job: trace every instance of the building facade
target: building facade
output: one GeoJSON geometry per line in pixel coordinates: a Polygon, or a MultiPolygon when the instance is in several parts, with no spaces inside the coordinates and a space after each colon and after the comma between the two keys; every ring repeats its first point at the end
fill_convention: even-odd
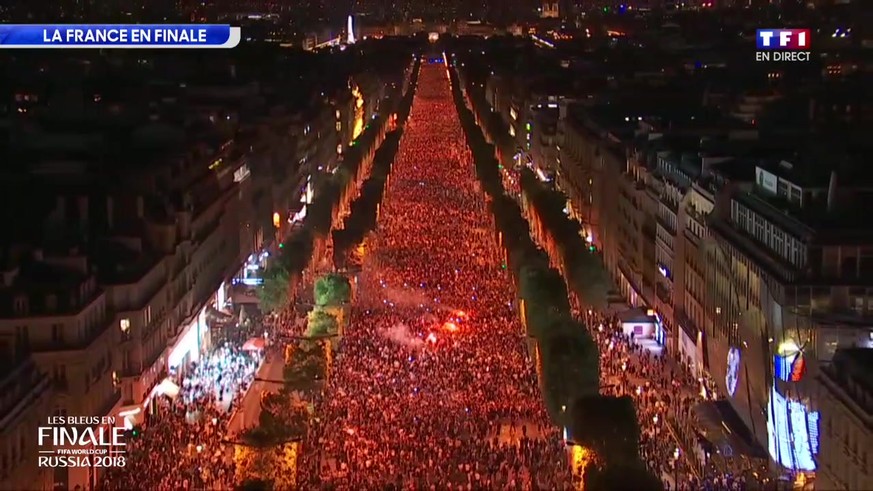
{"type": "Polygon", "coordinates": [[[834,355],[832,364],[821,371],[818,378],[817,408],[822,414],[820,441],[821,451],[816,482],[816,488],[833,490],[873,489],[873,476],[869,460],[873,454],[873,382],[870,377],[873,366],[873,352],[869,349],[840,349],[834,355]]]}

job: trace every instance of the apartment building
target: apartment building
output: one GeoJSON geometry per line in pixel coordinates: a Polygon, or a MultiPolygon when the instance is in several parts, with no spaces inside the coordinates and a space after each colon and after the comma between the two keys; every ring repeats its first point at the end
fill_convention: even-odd
{"type": "Polygon", "coordinates": [[[716,186],[709,182],[692,182],[682,212],[684,219],[681,235],[676,240],[681,241],[683,254],[674,273],[675,277],[677,297],[673,302],[676,307],[674,319],[679,328],[678,353],[683,360],[699,378],[708,371],[708,366],[704,341],[705,311],[707,299],[706,278],[706,261],[704,245],[710,241],[706,218],[714,210],[716,186]]]}
{"type": "Polygon", "coordinates": [[[1,342],[3,359],[2,368],[3,377],[0,381],[0,415],[0,488],[5,489],[51,489],[55,480],[54,469],[38,468],[38,427],[46,424],[45,418],[54,411],[54,384],[51,376],[42,372],[27,355],[22,346],[16,346],[15,341],[4,336],[1,342]]]}
{"type": "MultiPolygon", "coordinates": [[[[567,109],[568,115],[563,124],[557,185],[567,194],[571,212],[583,225],[584,232],[592,244],[602,252],[605,265],[622,295],[632,307],[654,307],[654,293],[657,280],[656,255],[656,221],[658,209],[657,193],[651,190],[657,184],[643,154],[634,152],[629,142],[633,142],[636,123],[622,110],[572,105],[567,109]]],[[[654,337],[663,345],[666,334],[659,326],[654,337]]]]}
{"type": "Polygon", "coordinates": [[[831,208],[841,210],[839,225],[820,219],[814,227],[793,216],[800,204],[826,211],[829,177],[810,182],[809,173],[755,155],[769,155],[773,151],[756,152],[756,139],[742,127],[706,134],[662,135],[641,119],[630,132],[620,112],[601,113],[589,106],[564,122],[557,185],[567,193],[572,213],[591,229],[590,233],[618,287],[631,305],[650,307],[657,315],[653,337],[701,376],[709,373],[761,444],[782,467],[800,472],[814,470],[817,447],[809,441],[817,434],[819,413],[810,408],[811,393],[805,372],[814,373],[818,364],[828,362],[837,346],[866,345],[869,300],[861,269],[867,267],[867,238],[861,227],[846,222],[860,197],[867,193],[863,178],[855,175],[832,193],[831,208]],[[806,254],[804,247],[823,250],[816,257],[818,274],[809,270],[809,263],[795,264],[789,277],[758,272],[771,269],[772,255],[787,265],[806,254]],[[731,217],[747,216],[753,202],[761,223],[731,221],[731,217]],[[779,246],[780,254],[753,253],[761,243],[779,246]],[[793,201],[796,206],[764,211],[780,199],[793,201]],[[796,304],[798,294],[804,300],[798,305],[787,306],[782,289],[792,290],[789,299],[796,304]],[[788,419],[806,423],[789,431],[788,419]],[[749,236],[740,244],[743,229],[749,236]]]}
{"type": "Polygon", "coordinates": [[[544,179],[553,180],[557,170],[560,150],[561,104],[572,92],[562,68],[550,65],[543,68],[543,73],[536,77],[523,77],[513,73],[494,73],[487,78],[484,88],[485,99],[489,104],[491,112],[498,114],[506,125],[524,164],[530,164],[544,179]]]}
{"type": "MultiPolygon", "coordinates": [[[[117,356],[115,349],[119,339],[119,331],[113,328],[111,307],[106,290],[99,285],[94,268],[87,255],[75,248],[64,250],[29,249],[23,247],[7,249],[0,296],[3,300],[0,322],[0,334],[18,357],[18,369],[36,383],[35,387],[19,387],[13,392],[25,395],[32,388],[31,399],[24,398],[11,406],[4,416],[14,422],[17,410],[29,413],[25,418],[17,418],[18,424],[4,431],[3,461],[20,462],[26,468],[32,468],[39,449],[37,425],[47,425],[49,416],[111,416],[117,411],[121,398],[120,384],[114,369],[117,356]],[[50,404],[41,394],[46,390],[42,377],[46,377],[53,392],[50,404]]],[[[52,482],[77,483],[94,482],[96,469],[60,469],[51,476],[52,482]]],[[[15,464],[11,464],[9,471],[19,472],[15,464]]]]}
{"type": "MultiPolygon", "coordinates": [[[[109,186],[82,166],[59,166],[35,194],[56,197],[53,207],[41,218],[47,231],[87,231],[86,240],[75,239],[76,247],[58,248],[58,233],[38,239],[46,246],[38,249],[23,243],[6,248],[2,295],[6,302],[0,328],[15,374],[29,373],[27,367],[46,375],[47,385],[35,378],[31,392],[7,378],[11,393],[21,395],[4,403],[2,459],[9,463],[2,482],[5,489],[22,489],[19,479],[46,479],[39,489],[51,489],[52,484],[89,487],[100,479],[95,469],[74,469],[45,476],[30,468],[36,453],[36,426],[52,415],[115,417],[117,427],[141,424],[161,392],[166,374],[173,370],[182,370],[209,346],[211,328],[206,314],[209,308],[222,309],[228,296],[226,286],[248,256],[260,249],[262,234],[251,230],[256,227],[249,164],[257,141],[242,135],[229,141],[200,139],[188,142],[189,151],[127,168],[120,180],[109,186]]],[[[135,132],[138,140],[163,139],[174,129],[162,127],[135,132]]]]}
{"type": "Polygon", "coordinates": [[[870,376],[873,371],[873,350],[860,348],[837,350],[830,365],[823,369],[818,377],[817,407],[821,414],[820,453],[815,484],[817,488],[831,490],[873,489],[873,474],[870,461],[873,456],[873,381],[870,376]]]}

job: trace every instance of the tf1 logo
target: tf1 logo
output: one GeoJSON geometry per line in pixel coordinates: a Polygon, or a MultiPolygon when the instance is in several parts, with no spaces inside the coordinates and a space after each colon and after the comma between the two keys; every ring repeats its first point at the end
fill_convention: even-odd
{"type": "Polygon", "coordinates": [[[807,29],[758,29],[756,35],[757,50],[808,50],[810,46],[811,30],[807,29]]]}

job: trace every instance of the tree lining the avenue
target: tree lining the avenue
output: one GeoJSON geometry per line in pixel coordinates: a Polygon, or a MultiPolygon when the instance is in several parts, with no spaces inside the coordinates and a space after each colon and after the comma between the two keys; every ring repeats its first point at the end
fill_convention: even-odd
{"type": "Polygon", "coordinates": [[[539,235],[550,257],[555,258],[572,291],[576,294],[584,305],[597,309],[606,307],[610,280],[602,261],[582,236],[582,229],[579,223],[571,218],[563,211],[567,205],[566,195],[542,183],[530,169],[524,167],[521,171],[521,181],[522,195],[529,218],[535,223],[534,228],[539,231],[539,235]]]}
{"type": "MultiPolygon", "coordinates": [[[[282,243],[271,259],[263,275],[264,282],[257,290],[262,311],[281,311],[288,307],[293,294],[291,287],[312,262],[314,257],[320,257],[328,240],[338,238],[330,232],[337,225],[338,211],[349,203],[358,201],[355,195],[366,192],[368,201],[375,192],[374,187],[381,182],[383,187],[401,135],[400,131],[395,130],[388,133],[377,150],[373,148],[379,135],[390,121],[391,116],[396,115],[397,126],[402,126],[408,117],[417,82],[420,60],[416,60],[407,92],[400,99],[391,99],[385,104],[386,112],[376,114],[374,119],[367,124],[363,132],[347,150],[337,172],[329,176],[319,185],[313,201],[308,207],[302,227],[295,231],[289,239],[282,243]],[[369,162],[368,167],[362,164],[369,162]]],[[[339,232],[339,243],[334,245],[344,249],[355,243],[355,232],[339,232]]],[[[350,230],[360,231],[360,226],[354,225],[350,230]]],[[[356,224],[357,220],[366,221],[364,216],[354,218],[356,224]]],[[[381,191],[378,195],[381,201],[381,191]]]]}
{"type": "MultiPolygon", "coordinates": [[[[344,324],[348,322],[348,309],[352,301],[353,289],[347,275],[328,273],[317,278],[313,285],[314,305],[307,318],[307,326],[303,336],[276,340],[284,345],[283,380],[267,381],[279,385],[278,390],[262,394],[258,425],[241,433],[238,442],[234,442],[234,458],[240,490],[283,490],[296,488],[296,465],[301,442],[316,416],[313,401],[330,376],[336,344],[342,335],[344,324]]],[[[377,179],[383,188],[399,142],[400,130],[393,130],[373,157],[373,171],[370,178],[362,184],[358,168],[362,158],[353,158],[358,162],[350,166],[331,183],[321,187],[314,203],[314,217],[308,214],[303,227],[279,249],[280,253],[267,269],[264,283],[258,291],[263,311],[278,311],[290,308],[292,299],[291,285],[317,254],[317,239],[329,236],[341,203],[349,199],[354,193],[347,191],[349,186],[362,186],[377,179]]],[[[408,90],[397,109],[397,121],[401,124],[407,120],[416,85],[420,61],[416,61],[408,90]]],[[[364,140],[360,147],[372,146],[375,140],[364,140]]],[[[357,200],[363,199],[363,189],[357,200]]]]}
{"type": "MultiPolygon", "coordinates": [[[[554,422],[568,430],[568,443],[592,456],[581,459],[584,488],[589,491],[614,490],[654,491],[664,489],[660,480],[648,471],[638,453],[640,428],[634,405],[629,397],[618,398],[600,395],[599,349],[588,328],[572,318],[570,310],[567,285],[561,272],[551,267],[550,255],[531,240],[531,228],[518,204],[505,193],[500,174],[499,156],[510,150],[506,139],[494,138],[503,149],[490,144],[483,133],[487,121],[495,121],[490,110],[475,113],[468,108],[477,106],[472,99],[483,97],[470,96],[470,88],[462,91],[456,69],[450,69],[450,77],[454,99],[474,160],[477,175],[494,216],[498,242],[504,254],[504,266],[510,272],[518,292],[519,313],[528,335],[536,341],[537,368],[544,402],[554,422]]],[[[555,212],[563,216],[563,205],[556,210],[557,196],[528,185],[531,203],[536,209],[541,226],[550,227],[554,252],[560,252],[562,267],[570,272],[572,286],[588,301],[600,295],[600,286],[589,287],[587,281],[600,281],[599,272],[583,271],[586,266],[603,268],[590,262],[588,257],[574,258],[569,250],[580,245],[570,237],[573,229],[552,216],[555,212]]]]}
{"type": "MultiPolygon", "coordinates": [[[[350,212],[344,221],[342,228],[333,231],[333,259],[335,267],[339,269],[346,269],[355,262],[350,256],[362,244],[369,233],[375,229],[378,217],[379,209],[386,188],[391,167],[398,149],[400,139],[402,135],[402,129],[397,129],[389,133],[382,145],[376,153],[372,171],[369,178],[362,184],[360,196],[350,205],[350,212]]],[[[357,261],[362,260],[358,256],[357,261]]]]}

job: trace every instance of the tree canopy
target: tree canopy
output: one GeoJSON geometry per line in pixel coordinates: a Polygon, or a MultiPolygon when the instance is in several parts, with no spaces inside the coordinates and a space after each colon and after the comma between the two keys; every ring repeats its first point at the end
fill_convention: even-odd
{"type": "Polygon", "coordinates": [[[636,461],[604,466],[596,464],[589,465],[584,474],[584,490],[589,491],[663,491],[664,487],[660,479],[648,471],[642,462],[636,461]]]}
{"type": "Polygon", "coordinates": [[[274,488],[274,483],[271,481],[260,479],[247,479],[237,486],[237,491],[272,491],[274,488]]]}
{"type": "MultiPolygon", "coordinates": [[[[519,297],[524,300],[525,319],[528,333],[535,338],[540,349],[540,383],[547,406],[553,419],[561,425],[566,418],[562,407],[569,407],[575,398],[597,393],[599,386],[599,361],[596,345],[585,327],[572,320],[566,283],[560,273],[551,267],[548,254],[536,245],[530,237],[530,227],[518,204],[504,193],[494,147],[487,142],[473,115],[466,106],[455,75],[451,70],[455,102],[474,157],[477,174],[483,189],[490,197],[490,208],[507,257],[508,268],[516,280],[519,297]]],[[[497,132],[495,127],[485,131],[497,132]]],[[[507,140],[494,138],[499,142],[507,140]]]]}
{"type": "Polygon", "coordinates": [[[542,383],[547,407],[555,420],[566,426],[568,422],[567,412],[572,408],[574,401],[582,397],[595,396],[599,393],[600,378],[599,373],[599,355],[597,346],[584,327],[565,319],[559,319],[553,322],[550,332],[543,334],[540,349],[543,379],[542,383]]]}
{"type": "Polygon", "coordinates": [[[317,337],[333,335],[337,334],[339,327],[338,322],[335,316],[321,309],[313,309],[308,316],[307,332],[307,336],[312,337],[317,337]]]}
{"type": "Polygon", "coordinates": [[[338,306],[346,304],[351,301],[351,283],[347,277],[336,273],[330,273],[317,279],[314,285],[314,297],[316,306],[338,306]]]}
{"type": "Polygon", "coordinates": [[[640,457],[638,451],[640,432],[636,412],[633,401],[629,396],[611,397],[590,394],[575,400],[570,409],[571,413],[568,426],[569,436],[572,441],[593,449],[598,456],[609,465],[620,462],[634,461],[640,457]]]}
{"type": "Polygon", "coordinates": [[[483,100],[471,101],[484,127],[477,126],[477,117],[467,106],[455,71],[450,69],[454,99],[475,163],[477,176],[489,198],[497,229],[501,234],[509,269],[517,282],[529,333],[534,336],[539,347],[540,379],[544,399],[553,420],[569,428],[572,439],[593,451],[597,457],[585,472],[585,490],[660,491],[662,487],[658,478],[648,473],[638,457],[639,429],[631,398],[611,398],[599,396],[599,353],[596,343],[587,329],[571,318],[568,297],[568,287],[590,306],[605,304],[609,279],[599,257],[591,251],[580,233],[580,227],[563,212],[566,199],[561,193],[544,186],[525,169],[522,177],[526,210],[538,221],[531,226],[516,203],[505,194],[494,146],[488,143],[482,131],[487,132],[500,148],[502,158],[514,151],[503,123],[485,108],[483,100]],[[532,228],[542,235],[548,235],[548,254],[535,244],[529,235],[532,228]],[[562,275],[551,267],[550,257],[559,263],[562,275]]]}
{"type": "Polygon", "coordinates": [[[261,309],[265,311],[277,311],[283,309],[289,303],[289,289],[291,280],[289,272],[285,269],[280,267],[268,268],[265,272],[262,285],[257,289],[257,293],[261,309]]]}
{"type": "Polygon", "coordinates": [[[523,169],[521,175],[522,187],[525,199],[529,203],[535,217],[544,228],[549,238],[551,252],[560,262],[570,288],[588,305],[597,308],[605,307],[611,281],[601,259],[582,238],[580,224],[566,215],[563,211],[568,200],[564,194],[541,183],[529,169],[523,169]]]}

